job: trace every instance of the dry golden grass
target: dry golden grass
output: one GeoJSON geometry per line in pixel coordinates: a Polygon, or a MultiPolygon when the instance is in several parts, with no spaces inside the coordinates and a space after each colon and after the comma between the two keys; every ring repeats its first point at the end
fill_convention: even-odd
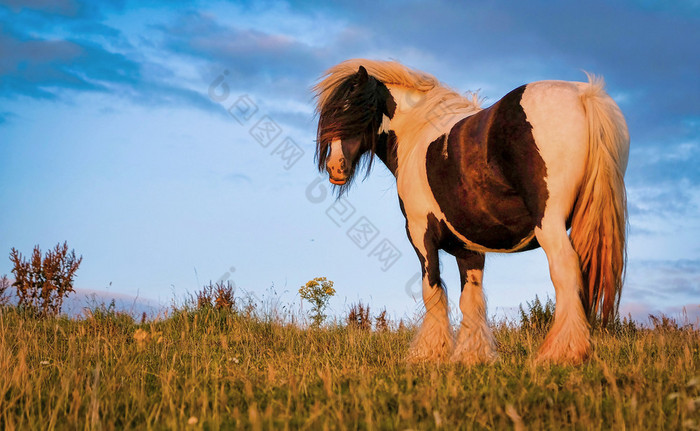
{"type": "Polygon", "coordinates": [[[39,320],[23,316],[10,307],[0,311],[0,429],[323,429],[697,429],[700,425],[700,334],[696,329],[659,325],[654,329],[625,328],[614,333],[595,332],[593,357],[580,367],[538,366],[531,361],[544,334],[500,324],[495,331],[501,357],[495,364],[470,368],[453,364],[408,366],[404,359],[414,331],[407,329],[372,332],[337,325],[310,331],[268,317],[213,309],[181,310],[161,321],[138,325],[117,313],[97,313],[83,320],[55,319],[39,320]]]}

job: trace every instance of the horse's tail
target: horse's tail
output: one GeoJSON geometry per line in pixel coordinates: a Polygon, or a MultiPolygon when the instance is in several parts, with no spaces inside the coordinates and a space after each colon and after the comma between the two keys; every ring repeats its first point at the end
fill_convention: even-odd
{"type": "Polygon", "coordinates": [[[627,163],[629,148],[629,136],[625,120],[619,108],[604,90],[604,79],[588,74],[589,83],[583,86],[580,97],[585,110],[588,132],[588,157],[585,173],[573,212],[571,235],[573,246],[579,255],[583,279],[583,287],[580,297],[589,320],[593,320],[600,314],[603,325],[615,317],[618,308],[626,261],[626,229],[627,215],[626,194],[623,178],[627,163]]]}

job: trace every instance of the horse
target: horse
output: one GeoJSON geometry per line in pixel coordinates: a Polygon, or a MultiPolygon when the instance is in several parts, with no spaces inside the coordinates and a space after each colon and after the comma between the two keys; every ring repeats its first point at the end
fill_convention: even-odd
{"type": "Polygon", "coordinates": [[[578,364],[585,360],[591,352],[590,332],[593,321],[605,325],[617,315],[626,259],[626,233],[627,211],[624,178],[629,152],[629,132],[622,112],[606,91],[603,78],[586,73],[589,82],[541,81],[521,85],[486,109],[475,92],[461,95],[430,75],[393,61],[351,59],[329,68],[313,88],[318,118],[316,159],[319,171],[326,171],[340,195],[346,192],[356,173],[366,168],[365,177],[377,156],[395,177],[401,211],[405,218],[407,235],[419,259],[422,272],[423,321],[410,347],[407,359],[412,362],[451,360],[469,365],[492,362],[497,358],[495,338],[487,322],[482,280],[486,252],[511,253],[542,247],[546,254],[556,298],[554,320],[535,358],[540,363],[578,364]],[[440,277],[438,249],[456,257],[461,281],[460,309],[463,316],[455,338],[450,325],[447,296],[440,277]]]}

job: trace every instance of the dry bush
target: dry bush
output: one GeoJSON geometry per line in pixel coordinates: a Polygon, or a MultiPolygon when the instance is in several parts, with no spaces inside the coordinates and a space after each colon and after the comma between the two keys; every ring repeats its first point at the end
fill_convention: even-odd
{"type": "Polygon", "coordinates": [[[197,309],[202,309],[215,308],[218,310],[224,310],[231,311],[235,309],[236,304],[234,296],[235,292],[235,285],[228,281],[226,282],[218,282],[214,284],[205,285],[200,291],[196,292],[192,298],[192,301],[197,309]]]}
{"type": "Polygon", "coordinates": [[[523,329],[526,329],[538,331],[545,331],[550,325],[554,318],[555,305],[551,298],[548,297],[544,303],[536,296],[532,302],[526,302],[527,311],[523,308],[522,303],[519,307],[520,319],[520,324],[523,329]]]}
{"type": "Polygon", "coordinates": [[[16,280],[12,285],[16,287],[18,299],[18,307],[36,315],[40,317],[53,316],[57,315],[60,311],[64,298],[74,291],[73,286],[75,275],[82,261],[82,256],[77,258],[74,250],[68,251],[67,242],[57,245],[54,249],[47,251],[43,258],[38,244],[34,249],[30,260],[25,260],[23,255],[12,247],[10,258],[14,266],[12,270],[16,280]]]}
{"type": "Polygon", "coordinates": [[[360,302],[351,306],[350,310],[346,319],[347,325],[353,328],[367,331],[371,330],[372,324],[370,316],[370,309],[368,305],[364,305],[360,302]]]}
{"type": "Polygon", "coordinates": [[[217,283],[214,287],[214,305],[216,309],[225,310],[233,310],[235,306],[235,300],[234,296],[235,290],[233,285],[229,282],[225,283],[217,283]]]}
{"type": "Polygon", "coordinates": [[[213,306],[213,286],[211,283],[207,286],[203,286],[201,290],[195,293],[195,299],[194,303],[195,303],[197,309],[201,309],[210,308],[213,306]]]}
{"type": "Polygon", "coordinates": [[[660,332],[667,331],[691,331],[694,329],[692,324],[687,323],[685,324],[680,324],[673,318],[662,314],[659,316],[655,316],[650,314],[649,319],[653,327],[653,330],[660,332]]]}
{"type": "Polygon", "coordinates": [[[389,322],[388,322],[386,309],[385,309],[376,317],[375,318],[375,327],[377,331],[381,332],[385,332],[389,330],[389,322]]]}

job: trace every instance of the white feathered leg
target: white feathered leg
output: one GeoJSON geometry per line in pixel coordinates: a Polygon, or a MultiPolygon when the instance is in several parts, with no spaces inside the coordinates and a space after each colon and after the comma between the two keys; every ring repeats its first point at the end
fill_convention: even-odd
{"type": "Polygon", "coordinates": [[[410,347],[408,358],[410,362],[433,361],[444,361],[448,360],[452,351],[454,342],[449,319],[447,294],[440,280],[438,253],[436,248],[426,245],[427,240],[422,242],[423,249],[416,248],[423,267],[422,293],[425,309],[425,313],[422,324],[410,347]]]}
{"type": "Polygon", "coordinates": [[[454,352],[452,356],[452,360],[470,365],[491,362],[496,358],[496,347],[491,329],[488,325],[486,317],[486,305],[482,285],[484,261],[484,255],[475,253],[462,258],[457,258],[462,286],[462,292],[460,298],[460,308],[463,316],[461,321],[454,352]]]}
{"type": "Polygon", "coordinates": [[[578,256],[572,246],[563,224],[557,227],[557,223],[548,222],[546,215],[541,229],[536,229],[537,239],[545,251],[549,262],[550,275],[556,291],[556,304],[554,322],[539,350],[537,362],[551,362],[569,364],[577,364],[586,359],[590,350],[590,330],[579,295],[582,285],[582,278],[578,256]]]}

